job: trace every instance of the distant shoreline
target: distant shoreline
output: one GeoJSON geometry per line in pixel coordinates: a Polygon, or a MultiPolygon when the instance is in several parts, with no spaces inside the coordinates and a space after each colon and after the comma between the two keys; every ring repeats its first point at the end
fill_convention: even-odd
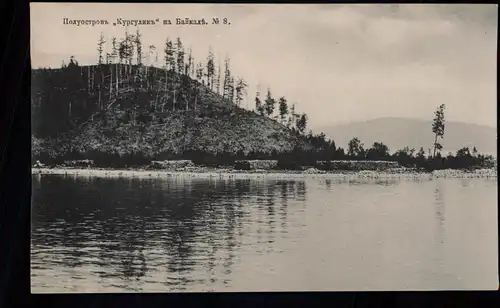
{"type": "Polygon", "coordinates": [[[380,171],[340,171],[326,172],[311,168],[307,170],[301,171],[271,170],[255,170],[251,171],[213,168],[209,169],[189,170],[160,170],[122,169],[104,169],[90,168],[86,169],[68,168],[32,168],[32,175],[63,175],[105,177],[140,178],[184,177],[211,178],[241,178],[278,177],[282,178],[293,177],[319,176],[329,178],[366,178],[373,179],[398,178],[497,178],[497,169],[482,169],[471,171],[456,170],[450,169],[442,170],[438,170],[431,172],[424,172],[411,169],[400,169],[380,171]]]}

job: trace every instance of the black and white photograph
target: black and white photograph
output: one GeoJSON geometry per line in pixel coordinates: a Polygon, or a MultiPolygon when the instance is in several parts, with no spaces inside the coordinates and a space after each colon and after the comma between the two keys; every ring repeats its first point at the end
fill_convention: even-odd
{"type": "Polygon", "coordinates": [[[31,293],[88,293],[302,291],[381,291],[498,290],[497,75],[498,6],[494,4],[256,4],[30,3],[31,102],[31,214],[30,275],[31,293]]]}

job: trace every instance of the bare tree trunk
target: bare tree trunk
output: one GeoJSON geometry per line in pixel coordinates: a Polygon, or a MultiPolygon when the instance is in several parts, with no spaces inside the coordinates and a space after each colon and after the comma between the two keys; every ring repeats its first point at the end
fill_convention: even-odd
{"type": "Polygon", "coordinates": [[[88,66],[87,69],[87,91],[89,95],[90,92],[90,66],[88,66]]]}
{"type": "Polygon", "coordinates": [[[154,106],[154,110],[156,111],[158,99],[158,94],[159,92],[157,88],[156,93],[156,94],[154,106]]]}
{"type": "Polygon", "coordinates": [[[101,87],[99,84],[98,98],[98,102],[99,110],[102,110],[101,95],[101,87]]]}
{"type": "Polygon", "coordinates": [[[94,68],[95,67],[91,66],[91,90],[93,94],[94,91],[94,68]]]}
{"type": "Polygon", "coordinates": [[[119,69],[120,67],[118,62],[115,67],[116,77],[116,90],[115,92],[116,96],[118,95],[119,87],[119,79],[120,71],[119,69]]]}
{"type": "Polygon", "coordinates": [[[109,94],[109,95],[110,100],[112,96],[113,82],[113,74],[112,65],[110,65],[110,79],[109,94]]]}
{"type": "Polygon", "coordinates": [[[435,157],[436,149],[437,138],[437,134],[435,134],[434,148],[433,153],[433,157],[435,157]]]}
{"type": "Polygon", "coordinates": [[[173,84],[172,83],[173,91],[173,111],[175,111],[176,97],[176,76],[174,73],[173,84]]]}
{"type": "Polygon", "coordinates": [[[198,89],[198,87],[196,84],[195,89],[195,94],[194,107],[195,112],[197,108],[198,89]]]}
{"type": "Polygon", "coordinates": [[[165,105],[169,104],[168,103],[168,67],[165,63],[165,102],[161,107],[161,111],[163,112],[165,105]]]}

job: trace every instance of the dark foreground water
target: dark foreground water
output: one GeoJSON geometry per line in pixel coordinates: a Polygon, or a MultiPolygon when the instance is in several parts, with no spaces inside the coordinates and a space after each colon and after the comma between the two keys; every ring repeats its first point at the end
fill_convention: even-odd
{"type": "Polygon", "coordinates": [[[370,181],[346,181],[322,179],[266,180],[222,180],[175,178],[143,180],[137,179],[115,179],[45,175],[33,177],[31,268],[31,292],[240,291],[309,290],[492,289],[498,288],[497,243],[497,181],[482,179],[457,179],[370,181]]]}

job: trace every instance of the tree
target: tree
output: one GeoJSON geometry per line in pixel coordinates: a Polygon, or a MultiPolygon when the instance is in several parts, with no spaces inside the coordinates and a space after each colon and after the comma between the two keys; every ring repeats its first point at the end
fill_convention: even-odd
{"type": "Polygon", "coordinates": [[[255,109],[258,114],[262,116],[264,116],[265,112],[263,105],[260,99],[260,92],[258,92],[256,93],[255,102],[255,109]]]}
{"type": "Polygon", "coordinates": [[[435,113],[435,116],[432,125],[432,131],[435,135],[435,137],[433,155],[434,157],[436,154],[436,150],[439,150],[438,151],[442,149],[442,145],[438,142],[438,137],[442,139],[443,139],[445,127],[445,121],[444,116],[445,104],[441,104],[438,108],[435,113]]]}
{"type": "Polygon", "coordinates": [[[104,36],[102,32],[101,33],[98,43],[98,47],[97,50],[99,54],[98,63],[100,65],[104,64],[103,63],[103,52],[104,48],[103,47],[106,42],[104,39],[104,36]]]}
{"type": "Polygon", "coordinates": [[[224,72],[223,91],[223,96],[224,98],[228,98],[230,96],[231,84],[230,86],[231,80],[230,63],[230,59],[227,55],[225,61],[225,64],[224,72]]]}
{"type": "Polygon", "coordinates": [[[273,114],[275,106],[276,101],[272,97],[270,89],[267,90],[267,95],[264,103],[264,107],[266,112],[266,115],[270,117],[273,114]]]}
{"type": "Polygon", "coordinates": [[[298,130],[301,134],[303,134],[307,126],[307,120],[308,122],[307,116],[306,114],[302,114],[299,118],[296,124],[296,126],[298,130]]]}
{"type": "Polygon", "coordinates": [[[336,159],[344,159],[345,157],[345,152],[343,148],[342,147],[338,147],[340,148],[337,148],[334,155],[336,159]]]}
{"type": "Polygon", "coordinates": [[[423,147],[421,147],[417,153],[415,157],[416,163],[418,167],[423,167],[425,163],[426,159],[425,155],[425,151],[423,147]]]}
{"type": "Polygon", "coordinates": [[[288,108],[287,101],[285,97],[281,97],[279,100],[279,111],[281,123],[284,124],[286,117],[288,113],[288,108]]]}
{"type": "MultiPolygon", "coordinates": [[[[409,147],[406,146],[401,150],[396,151],[393,155],[393,156],[397,162],[398,162],[403,166],[409,166],[413,157],[413,152],[415,151],[414,149],[410,150],[409,147]]],[[[368,158],[370,155],[370,153],[368,153],[367,156],[368,158]]]]}
{"type": "Polygon", "coordinates": [[[289,111],[290,116],[288,120],[288,127],[293,126],[290,128],[294,129],[294,125],[296,122],[295,104],[291,104],[293,105],[290,108],[290,113],[289,111]]]}
{"type": "Polygon", "coordinates": [[[468,147],[464,147],[460,149],[457,152],[456,156],[457,158],[462,157],[471,157],[470,151],[468,147]]]}
{"type": "Polygon", "coordinates": [[[234,103],[235,102],[234,97],[235,99],[235,81],[233,76],[230,76],[228,86],[228,100],[234,103]]]}
{"type": "Polygon", "coordinates": [[[192,55],[192,50],[190,47],[188,50],[188,63],[185,70],[185,75],[189,76],[190,77],[194,75],[193,73],[192,75],[194,64],[194,59],[192,55]]]}
{"type": "Polygon", "coordinates": [[[166,39],[164,53],[165,51],[165,59],[166,69],[170,71],[175,71],[175,61],[176,63],[175,56],[175,52],[173,44],[173,42],[167,37],[166,39]]]}
{"type": "Polygon", "coordinates": [[[202,63],[198,63],[197,65],[196,72],[196,79],[200,82],[202,81],[203,75],[203,69],[204,71],[203,65],[202,63]]]}
{"type": "Polygon", "coordinates": [[[185,54],[182,42],[180,38],[178,36],[176,40],[177,58],[177,65],[178,73],[181,74],[184,72],[184,58],[185,54]]]}
{"type": "Polygon", "coordinates": [[[247,84],[243,78],[238,78],[235,85],[235,99],[236,105],[240,106],[241,102],[243,101],[243,97],[246,93],[247,84]]]}
{"type": "Polygon", "coordinates": [[[196,72],[196,78],[198,82],[195,82],[195,93],[194,108],[196,111],[197,106],[197,102],[199,94],[199,82],[203,77],[203,65],[202,63],[198,63],[197,65],[196,72]]]}
{"type": "Polygon", "coordinates": [[[207,72],[206,77],[207,75],[207,85],[212,91],[214,86],[214,84],[213,86],[214,81],[215,69],[214,56],[211,45],[209,48],[209,50],[206,66],[207,72]]]}
{"type": "Polygon", "coordinates": [[[458,150],[455,157],[455,161],[457,165],[456,167],[463,168],[468,168],[472,166],[473,164],[473,156],[472,156],[468,147],[462,147],[464,148],[458,150]]]}
{"type": "Polygon", "coordinates": [[[127,32],[126,31],[125,36],[125,37],[123,41],[124,57],[128,65],[128,72],[130,73],[131,71],[132,61],[134,53],[134,48],[133,44],[135,41],[135,37],[127,32]]]}
{"type": "MultiPolygon", "coordinates": [[[[372,146],[367,152],[366,158],[370,160],[381,160],[385,159],[389,157],[389,148],[384,144],[380,142],[374,142],[372,146]]],[[[410,150],[406,146],[405,151],[406,156],[410,150]]]]}
{"type": "Polygon", "coordinates": [[[130,71],[132,62],[133,52],[133,46],[132,42],[133,38],[130,34],[126,33],[124,39],[120,42],[119,47],[120,63],[124,60],[129,65],[128,68],[129,73],[130,71]]]}
{"type": "Polygon", "coordinates": [[[137,58],[137,65],[140,66],[142,65],[142,43],[141,39],[142,35],[140,34],[139,29],[137,29],[135,37],[136,50],[137,58]]]}
{"type": "Polygon", "coordinates": [[[219,62],[217,72],[217,76],[215,82],[216,93],[220,95],[221,76],[221,69],[220,60],[219,62]]]}
{"type": "Polygon", "coordinates": [[[356,137],[355,137],[348,142],[348,155],[353,157],[357,157],[361,156],[364,152],[364,146],[362,142],[356,137]]]}
{"type": "Polygon", "coordinates": [[[169,103],[168,102],[168,81],[169,71],[174,72],[172,75],[174,79],[172,84],[173,90],[173,110],[175,110],[175,101],[176,99],[175,94],[175,69],[176,63],[174,45],[173,47],[173,42],[167,37],[166,39],[164,52],[165,54],[165,67],[166,65],[165,74],[165,104],[169,103]]]}
{"type": "Polygon", "coordinates": [[[151,78],[148,69],[148,67],[153,67],[151,59],[151,57],[156,51],[156,46],[154,45],[149,45],[148,48],[149,50],[147,58],[146,74],[147,78],[147,88],[150,89],[150,81],[154,81],[149,79],[151,78]]]}

